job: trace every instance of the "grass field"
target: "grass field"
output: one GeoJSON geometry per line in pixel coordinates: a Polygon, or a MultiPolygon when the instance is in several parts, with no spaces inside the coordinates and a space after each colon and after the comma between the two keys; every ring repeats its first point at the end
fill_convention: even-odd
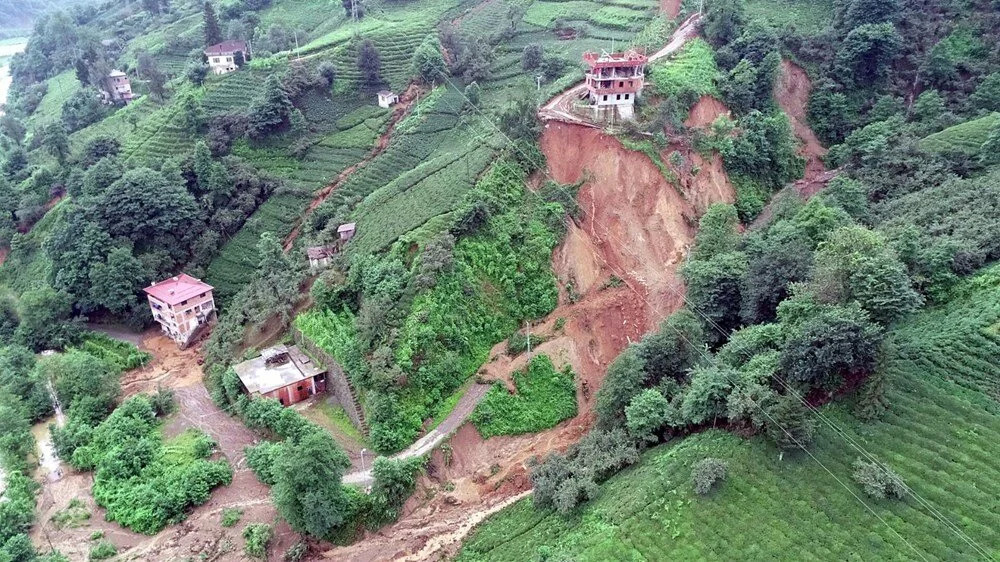
{"type": "MultiPolygon", "coordinates": [[[[534,510],[528,498],[490,518],[471,536],[457,560],[680,560],[740,558],[762,560],[976,560],[984,558],[911,496],[899,501],[869,499],[852,479],[852,466],[859,453],[823,424],[811,452],[833,475],[803,453],[781,459],[776,449],[762,438],[745,439],[720,430],[711,430],[655,448],[636,466],[605,483],[600,496],[571,518],[534,510]],[[705,457],[719,457],[729,463],[729,478],[710,497],[695,496],[690,481],[690,465],[705,457]],[[875,511],[870,512],[852,493],[875,511]]],[[[1000,466],[995,459],[996,444],[1000,438],[1000,334],[1000,266],[965,283],[949,305],[921,313],[892,332],[893,351],[887,363],[889,412],[879,421],[866,424],[855,419],[846,403],[824,408],[824,415],[898,473],[903,481],[992,557],[1000,555],[1000,466]]]]}
{"type": "Polygon", "coordinates": [[[939,154],[958,153],[970,156],[976,156],[981,152],[983,144],[992,130],[1000,126],[1000,113],[995,112],[986,116],[956,125],[925,137],[920,143],[922,149],[939,154]]]}
{"type": "Polygon", "coordinates": [[[702,39],[696,39],[685,46],[674,56],[664,61],[653,64],[649,73],[654,92],[659,95],[664,96],[675,97],[681,92],[690,91],[699,96],[716,94],[716,87],[715,83],[719,72],[715,62],[711,47],[702,39]]]}
{"type": "Polygon", "coordinates": [[[80,83],[77,79],[73,70],[68,70],[54,76],[47,80],[48,90],[36,109],[29,118],[27,124],[28,128],[37,130],[50,123],[60,120],[62,115],[62,106],[69,97],[80,88],[80,83]]]}
{"type": "Polygon", "coordinates": [[[810,32],[819,31],[826,27],[832,20],[834,13],[834,4],[832,0],[746,0],[745,9],[748,18],[779,26],[794,25],[798,30],[810,32]]]}

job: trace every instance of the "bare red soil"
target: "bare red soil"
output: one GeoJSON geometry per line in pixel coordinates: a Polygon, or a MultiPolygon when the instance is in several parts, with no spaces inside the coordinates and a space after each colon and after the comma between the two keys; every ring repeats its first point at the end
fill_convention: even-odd
{"type": "MultiPolygon", "coordinates": [[[[462,425],[450,439],[447,455],[441,447],[432,452],[428,475],[420,480],[417,492],[410,498],[399,521],[350,546],[333,548],[324,554],[327,559],[360,561],[393,560],[441,560],[456,553],[465,535],[482,519],[528,493],[531,485],[526,464],[530,458],[565,449],[580,439],[594,421],[593,404],[608,364],[631,342],[636,341],[682,304],[683,286],[676,271],[693,239],[696,218],[710,202],[733,200],[732,190],[717,158],[706,162],[680,145],[667,149],[681,151],[686,163],[676,172],[682,179],[673,186],[647,156],[625,149],[619,141],[593,128],[551,121],[546,127],[541,140],[551,178],[564,184],[586,179],[577,196],[585,217],[571,226],[564,241],[553,254],[553,265],[562,286],[560,306],[531,330],[550,338],[529,353],[508,357],[504,343],[497,346],[481,372],[482,378],[509,381],[511,373],[524,368],[535,353],[548,354],[558,368],[569,363],[577,375],[578,415],[549,430],[532,435],[495,437],[484,441],[470,422],[462,425]],[[608,286],[613,275],[623,281],[619,287],[608,286]],[[558,318],[566,319],[560,332],[554,329],[558,318]],[[696,175],[689,174],[693,165],[702,167],[696,175]]],[[[709,123],[726,108],[706,100],[698,110],[709,123]]]]}
{"type": "Polygon", "coordinates": [[[661,0],[660,7],[661,12],[672,19],[676,19],[680,12],[682,1],[680,0],[661,0]]]}

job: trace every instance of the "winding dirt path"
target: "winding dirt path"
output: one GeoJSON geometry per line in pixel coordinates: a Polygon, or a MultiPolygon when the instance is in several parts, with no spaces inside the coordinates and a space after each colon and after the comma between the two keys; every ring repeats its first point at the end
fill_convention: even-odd
{"type": "Polygon", "coordinates": [[[365,166],[384,151],[388,146],[396,126],[409,112],[415,103],[424,92],[423,88],[413,82],[404,92],[395,106],[386,131],[379,136],[371,151],[360,161],[343,170],[335,179],[317,192],[305,211],[296,221],[292,229],[286,237],[283,246],[286,252],[290,250],[300,233],[303,223],[316,208],[320,206],[335,189],[356,171],[365,166]]]}
{"type": "MultiPolygon", "coordinates": [[[[459,400],[452,412],[434,429],[418,440],[405,450],[392,456],[395,459],[406,459],[421,456],[428,453],[443,441],[452,433],[460,427],[472,413],[477,405],[485,396],[491,385],[487,384],[473,384],[459,400]]],[[[373,482],[372,469],[354,471],[343,477],[343,483],[365,487],[370,486],[373,482]]]]}

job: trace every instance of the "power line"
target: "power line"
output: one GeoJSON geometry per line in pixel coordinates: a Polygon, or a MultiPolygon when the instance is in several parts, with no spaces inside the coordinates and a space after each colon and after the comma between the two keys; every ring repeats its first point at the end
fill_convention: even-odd
{"type": "MultiPolygon", "coordinates": [[[[748,398],[752,405],[756,407],[778,427],[801,449],[816,462],[901,540],[923,559],[927,558],[891,526],[859,496],[808,450],[784,427],[777,423],[769,413],[753,400],[748,398]]],[[[986,552],[944,517],[929,503],[904,484],[908,492],[914,497],[950,530],[988,558],[990,557],[986,552]]],[[[457,86],[443,71],[438,70],[442,76],[466,101],[477,112],[505,139],[511,147],[527,159],[528,157],[496,124],[468,99],[457,86]]],[[[797,393],[793,391],[792,396],[800,401],[811,411],[816,413],[831,427],[854,447],[876,462],[881,469],[886,470],[874,456],[852,440],[848,439],[846,433],[809,404],[797,393]]],[[[667,288],[677,296],[681,297],[689,309],[708,321],[725,336],[729,336],[688,301],[685,295],[678,292],[668,285],[667,288]]],[[[626,280],[626,286],[637,295],[649,306],[660,312],[659,307],[652,304],[642,293],[635,289],[626,280]]],[[[575,199],[573,195],[550,176],[547,171],[542,170],[543,175],[553,182],[558,189],[575,199]]],[[[613,273],[618,274],[614,267],[598,254],[596,255],[613,273]]],[[[628,247],[606,230],[606,235],[616,241],[622,249],[628,247]]],[[[709,363],[715,365],[715,359],[702,350],[702,355],[709,363]]],[[[679,330],[670,326],[687,343],[697,349],[679,330]]],[[[772,374],[771,376],[786,388],[784,381],[772,374]]],[[[544,202],[540,195],[529,189],[527,191],[535,195],[544,202]]],[[[724,369],[720,369],[720,373],[728,377],[724,369]]],[[[636,254],[628,254],[633,258],[640,259],[636,254]]],[[[627,279],[627,275],[622,272],[621,279],[627,279]]],[[[735,385],[735,381],[730,378],[729,382],[735,385]]]]}

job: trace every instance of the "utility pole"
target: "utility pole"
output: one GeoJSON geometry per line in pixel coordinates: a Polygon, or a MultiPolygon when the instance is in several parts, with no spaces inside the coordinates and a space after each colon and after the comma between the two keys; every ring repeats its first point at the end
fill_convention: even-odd
{"type": "Polygon", "coordinates": [[[542,77],[541,75],[537,75],[536,78],[536,84],[537,82],[536,89],[539,90],[540,90],[540,84],[542,77]]]}
{"type": "Polygon", "coordinates": [[[357,2],[360,0],[353,0],[351,1],[352,13],[352,19],[354,23],[356,23],[358,18],[357,15],[357,2]]]}

